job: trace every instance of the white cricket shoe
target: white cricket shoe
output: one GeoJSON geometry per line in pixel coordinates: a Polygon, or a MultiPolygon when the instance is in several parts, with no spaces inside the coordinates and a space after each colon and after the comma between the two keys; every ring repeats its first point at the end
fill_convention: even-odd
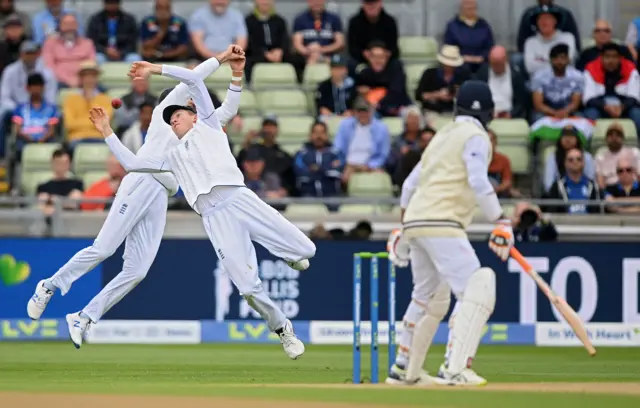
{"type": "Polygon", "coordinates": [[[80,312],[75,313],[66,315],[66,319],[68,326],[69,334],[70,338],[76,349],[79,349],[86,338],[91,322],[92,323],[90,319],[86,318],[80,316],[80,312]]]}
{"type": "Polygon", "coordinates": [[[34,294],[29,301],[27,307],[27,312],[29,317],[34,320],[38,320],[41,316],[46,308],[49,302],[54,294],[54,292],[44,287],[45,280],[41,280],[37,285],[36,289],[34,294]]]}
{"type": "Polygon", "coordinates": [[[280,338],[281,343],[285,352],[290,359],[295,360],[299,358],[304,353],[305,349],[304,345],[296,336],[293,330],[291,322],[287,320],[285,325],[278,334],[280,338]]]}
{"type": "Polygon", "coordinates": [[[451,374],[443,364],[441,366],[437,377],[433,377],[436,384],[441,385],[470,387],[485,386],[488,382],[486,379],[480,376],[471,369],[466,367],[460,374],[451,374]]]}
{"type": "Polygon", "coordinates": [[[406,381],[406,370],[402,367],[394,363],[389,372],[388,376],[385,380],[385,383],[389,385],[400,385],[404,386],[409,385],[431,385],[435,384],[435,380],[424,371],[421,372],[417,380],[413,381],[406,381]]]}
{"type": "Polygon", "coordinates": [[[287,264],[293,269],[299,271],[303,271],[309,268],[310,264],[309,260],[307,259],[302,259],[304,260],[296,261],[287,261],[287,264]]]}

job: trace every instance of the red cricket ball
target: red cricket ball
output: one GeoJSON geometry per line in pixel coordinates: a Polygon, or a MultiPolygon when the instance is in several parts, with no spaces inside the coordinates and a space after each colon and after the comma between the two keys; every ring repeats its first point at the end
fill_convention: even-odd
{"type": "Polygon", "coordinates": [[[115,109],[119,109],[122,105],[122,100],[118,98],[113,98],[111,102],[112,107],[115,109]]]}

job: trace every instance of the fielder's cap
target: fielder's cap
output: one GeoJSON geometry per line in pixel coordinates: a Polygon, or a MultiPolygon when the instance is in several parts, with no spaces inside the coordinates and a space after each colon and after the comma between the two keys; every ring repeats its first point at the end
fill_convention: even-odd
{"type": "Polygon", "coordinates": [[[40,48],[38,44],[32,41],[23,41],[21,45],[20,46],[20,52],[23,53],[34,53],[39,52],[40,48]]]}
{"type": "Polygon", "coordinates": [[[246,151],[244,160],[247,161],[260,161],[264,160],[260,146],[256,145],[251,145],[246,151]]]}
{"type": "Polygon", "coordinates": [[[371,106],[367,101],[367,100],[362,97],[358,97],[354,103],[354,110],[359,111],[369,111],[371,107],[371,106]]]}
{"type": "Polygon", "coordinates": [[[330,66],[333,67],[339,67],[346,66],[347,62],[345,57],[339,54],[334,54],[331,58],[330,62],[330,66]]]}
{"type": "Polygon", "coordinates": [[[269,125],[273,125],[278,126],[278,119],[276,115],[272,114],[269,114],[264,117],[262,122],[262,126],[269,125]]]}
{"type": "Polygon", "coordinates": [[[167,107],[166,107],[163,112],[163,119],[166,123],[170,125],[172,115],[177,111],[182,110],[183,110],[194,113],[195,114],[197,113],[195,109],[190,106],[176,105],[171,105],[167,107]]]}
{"type": "Polygon", "coordinates": [[[3,24],[3,28],[11,26],[21,26],[23,25],[22,20],[15,14],[8,17],[3,24]]]}

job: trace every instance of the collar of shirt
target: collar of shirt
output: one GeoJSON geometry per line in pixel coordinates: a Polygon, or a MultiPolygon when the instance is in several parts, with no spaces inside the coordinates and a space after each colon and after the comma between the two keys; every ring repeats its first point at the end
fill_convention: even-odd
{"type": "Polygon", "coordinates": [[[505,71],[501,74],[499,75],[494,72],[490,67],[489,72],[489,78],[491,79],[495,79],[502,80],[502,79],[506,80],[506,78],[510,78],[511,76],[511,72],[509,63],[506,63],[506,67],[505,71]]]}
{"type": "Polygon", "coordinates": [[[484,129],[484,127],[481,122],[480,123],[477,119],[470,116],[462,115],[458,116],[456,116],[454,120],[455,122],[462,123],[467,122],[476,124],[476,125],[482,129],[484,129]]]}
{"type": "MultiPolygon", "coordinates": [[[[640,185],[638,182],[639,181],[634,181],[632,185],[630,190],[634,190],[638,189],[640,185]]],[[[618,182],[617,185],[618,189],[622,191],[626,191],[624,187],[621,183],[618,182]]]]}

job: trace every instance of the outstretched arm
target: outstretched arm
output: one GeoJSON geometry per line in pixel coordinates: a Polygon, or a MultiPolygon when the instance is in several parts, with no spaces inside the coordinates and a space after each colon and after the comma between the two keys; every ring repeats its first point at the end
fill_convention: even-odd
{"type": "Polygon", "coordinates": [[[242,80],[246,59],[242,58],[229,61],[232,71],[232,79],[224,101],[220,107],[215,110],[215,114],[224,127],[225,125],[238,114],[238,110],[240,102],[242,87],[242,80]]]}

